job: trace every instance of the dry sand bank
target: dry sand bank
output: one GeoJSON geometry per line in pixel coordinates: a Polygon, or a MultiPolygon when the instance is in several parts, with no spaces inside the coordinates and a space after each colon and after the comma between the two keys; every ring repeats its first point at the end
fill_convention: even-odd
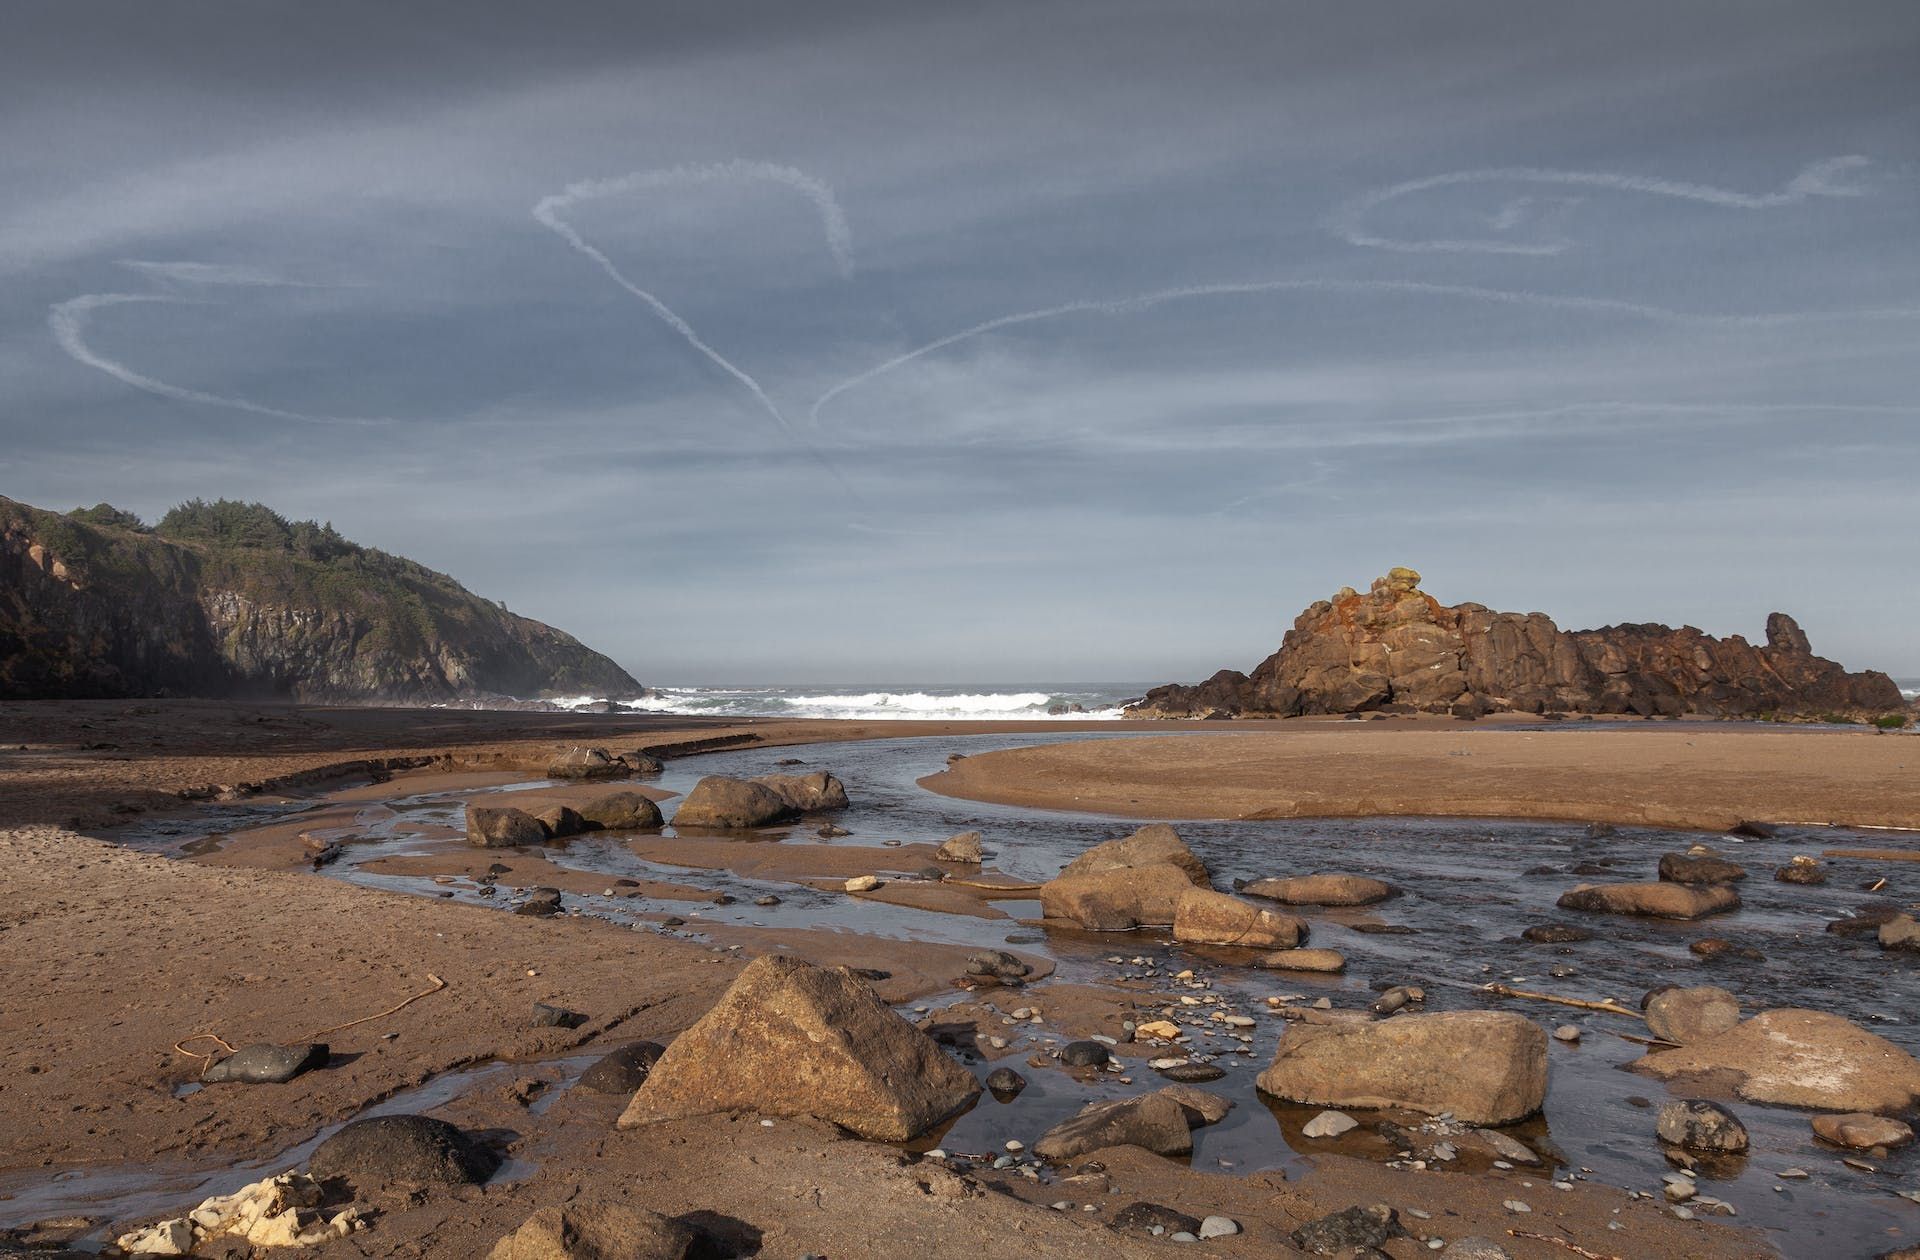
{"type": "Polygon", "coordinates": [[[1600,724],[1541,730],[1336,723],[1207,736],[1089,741],[994,752],[968,757],[920,784],[951,797],[1031,807],[1161,818],[1257,819],[1407,815],[1557,819],[1720,831],[1742,820],[1920,829],[1920,737],[1866,732],[1600,724]]]}

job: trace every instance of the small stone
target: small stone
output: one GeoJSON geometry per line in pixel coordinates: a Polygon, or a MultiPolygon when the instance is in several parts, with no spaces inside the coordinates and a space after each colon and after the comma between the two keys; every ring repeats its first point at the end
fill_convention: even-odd
{"type": "Polygon", "coordinates": [[[1240,1228],[1236,1222],[1224,1216],[1210,1215],[1203,1219],[1198,1231],[1198,1238],[1203,1239],[1231,1236],[1240,1233],[1240,1228]]]}
{"type": "Polygon", "coordinates": [[[1658,1114],[1656,1128],[1661,1140],[1684,1149],[1714,1153],[1732,1153],[1746,1150],[1750,1142],[1744,1126],[1729,1110],[1713,1102],[1695,1099],[1670,1102],[1663,1106],[1658,1114]]]}
{"type": "Polygon", "coordinates": [[[1578,1043],[1581,1038],[1581,1031],[1579,1027],[1571,1024],[1563,1024],[1554,1029],[1552,1035],[1555,1039],[1564,1043],[1578,1043]]]}
{"type": "Polygon", "coordinates": [[[311,1043],[283,1046],[261,1043],[244,1047],[218,1062],[210,1062],[202,1072],[203,1082],[284,1083],[305,1072],[324,1066],[330,1057],[326,1044],[311,1043]]]}
{"type": "Polygon", "coordinates": [[[1508,1199],[1503,1202],[1503,1206],[1509,1211],[1522,1214],[1531,1213],[1531,1207],[1524,1202],[1516,1199],[1508,1199]]]}
{"type": "Polygon", "coordinates": [[[1303,1136],[1315,1139],[1337,1137],[1358,1127],[1358,1121],[1345,1113],[1331,1110],[1321,1112],[1303,1126],[1302,1131],[1303,1136]]]}
{"type": "Polygon", "coordinates": [[[1090,1040],[1070,1042],[1060,1050],[1059,1057],[1061,1062],[1070,1067],[1100,1067],[1109,1062],[1111,1056],[1106,1046],[1102,1043],[1090,1040]]]}
{"type": "Polygon", "coordinates": [[[1006,1066],[995,1070],[986,1077],[986,1087],[997,1096],[1002,1096],[1003,1100],[1019,1094],[1027,1085],[1026,1079],[1016,1071],[1006,1066]]]}
{"type": "Polygon", "coordinates": [[[571,1029],[578,1027],[587,1021],[587,1016],[560,1006],[543,1002],[534,1002],[533,1007],[533,1021],[535,1026],[571,1029]]]}
{"type": "Polygon", "coordinates": [[[854,877],[847,880],[844,885],[845,892],[856,893],[873,891],[881,886],[880,878],[869,874],[854,877]]]}

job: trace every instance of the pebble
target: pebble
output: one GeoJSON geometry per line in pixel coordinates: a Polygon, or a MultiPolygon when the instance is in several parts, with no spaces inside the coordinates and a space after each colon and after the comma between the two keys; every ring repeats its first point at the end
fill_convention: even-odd
{"type": "Polygon", "coordinates": [[[1503,1205],[1508,1211],[1524,1214],[1533,1211],[1528,1204],[1516,1199],[1509,1199],[1504,1201],[1503,1205]]]}
{"type": "Polygon", "coordinates": [[[1241,1231],[1237,1223],[1229,1218],[1218,1215],[1209,1215],[1203,1220],[1198,1233],[1199,1239],[1208,1239],[1235,1235],[1241,1231]]]}
{"type": "Polygon", "coordinates": [[[1581,1031],[1576,1025],[1564,1024],[1554,1029],[1552,1036],[1557,1040],[1566,1043],[1578,1043],[1581,1037],[1581,1031]]]}
{"type": "Polygon", "coordinates": [[[1358,1127],[1358,1121],[1344,1113],[1331,1110],[1321,1112],[1303,1126],[1302,1135],[1308,1138],[1326,1138],[1337,1137],[1358,1127]]]}

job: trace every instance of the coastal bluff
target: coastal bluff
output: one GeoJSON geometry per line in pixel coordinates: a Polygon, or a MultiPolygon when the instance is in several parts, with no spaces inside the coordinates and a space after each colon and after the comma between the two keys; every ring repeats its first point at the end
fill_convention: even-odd
{"type": "Polygon", "coordinates": [[[1907,703],[1893,680],[1878,671],[1853,672],[1813,653],[1806,636],[1790,616],[1777,612],[1768,617],[1766,644],[1755,645],[1738,635],[1718,639],[1690,626],[1622,624],[1592,630],[1562,631],[1546,614],[1499,612],[1471,602],[1446,606],[1420,588],[1421,574],[1397,566],[1362,594],[1349,587],[1301,612],[1279,648],[1249,674],[1225,669],[1199,684],[1158,686],[1125,711],[1130,718],[1278,717],[1382,711],[1451,713],[1466,718],[1501,712],[1720,717],[1871,717],[1904,711],[1907,703]]]}
{"type": "Polygon", "coordinates": [[[107,504],[62,515],[0,497],[0,699],[53,699],[134,697],[279,698],[318,703],[358,702],[427,703],[487,696],[639,695],[643,687],[617,664],[563,632],[475,595],[451,578],[409,560],[352,543],[324,524],[289,521],[262,505],[226,502],[182,504],[153,527],[107,504]]]}

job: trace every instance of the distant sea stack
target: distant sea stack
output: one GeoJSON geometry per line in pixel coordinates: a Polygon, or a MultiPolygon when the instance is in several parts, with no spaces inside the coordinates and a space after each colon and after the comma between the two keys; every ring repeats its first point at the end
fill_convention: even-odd
{"type": "Polygon", "coordinates": [[[1226,669],[1199,684],[1158,686],[1126,711],[1133,717],[1279,717],[1372,711],[1439,712],[1471,717],[1499,711],[1727,717],[1871,716],[1904,711],[1907,702],[1887,674],[1852,672],[1812,653],[1807,638],[1791,617],[1777,611],[1768,618],[1766,646],[1754,646],[1738,635],[1718,640],[1694,628],[1631,623],[1583,631],[1562,631],[1546,615],[1495,612],[1475,602],[1445,606],[1419,588],[1420,573],[1395,567],[1362,595],[1349,587],[1303,611],[1274,654],[1248,675],[1226,669]]]}
{"type": "Polygon", "coordinates": [[[274,697],[313,702],[419,703],[491,696],[594,695],[612,698],[638,696],[644,688],[621,667],[562,632],[474,595],[451,578],[408,560],[348,542],[328,525],[290,521],[257,504],[193,502],[174,509],[154,528],[107,504],[62,515],[0,497],[0,699],[165,696],[220,698],[274,697]]]}

